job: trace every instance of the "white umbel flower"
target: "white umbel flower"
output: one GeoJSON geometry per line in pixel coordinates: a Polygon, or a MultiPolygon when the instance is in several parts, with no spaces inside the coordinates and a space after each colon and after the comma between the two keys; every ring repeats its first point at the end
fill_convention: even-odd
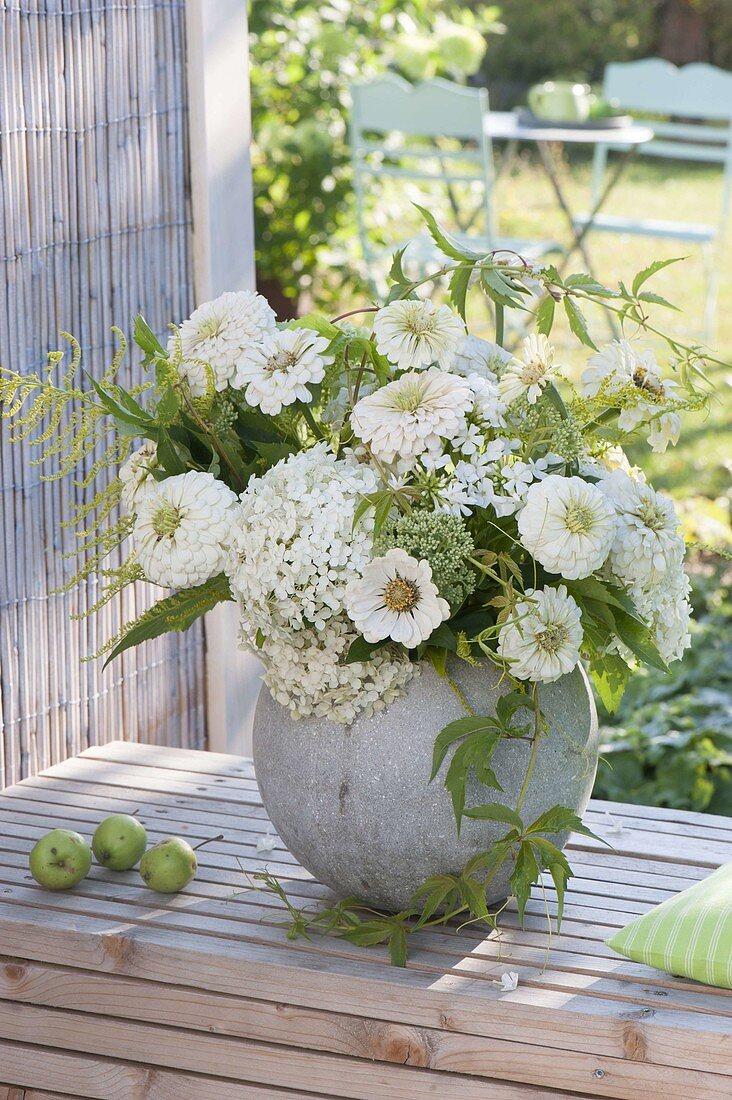
{"type": "Polygon", "coordinates": [[[683,559],[685,547],[673,501],[670,497],[657,492],[643,480],[633,478],[622,470],[615,470],[603,479],[600,487],[617,512],[616,532],[608,563],[614,575],[625,584],[636,583],[646,584],[659,580],[669,568],[678,567],[683,559]]]}
{"type": "Polygon", "coordinates": [[[512,616],[502,626],[499,633],[498,653],[509,662],[510,673],[520,680],[549,683],[572,671],[578,663],[583,634],[579,607],[563,584],[555,588],[525,591],[526,599],[517,603],[512,616]]]}
{"type": "Polygon", "coordinates": [[[166,587],[187,588],[201,584],[222,571],[224,564],[224,544],[228,535],[237,498],[229,488],[207,472],[189,471],[155,484],[155,491],[146,496],[139,505],[132,536],[138,561],[149,581],[166,587]]]}
{"type": "Polygon", "coordinates": [[[122,483],[121,502],[128,512],[134,513],[141,502],[145,497],[155,490],[156,483],[150,472],[158,466],[156,443],[146,442],[129,456],[120,468],[118,477],[122,483]]]}
{"type": "Polygon", "coordinates": [[[616,527],[615,509],[600,489],[577,476],[569,477],[553,474],[533,484],[526,494],[525,503],[518,520],[518,525],[521,543],[548,571],[570,579],[586,578],[604,564],[613,543],[616,527]]]}
{"type": "Polygon", "coordinates": [[[183,357],[180,372],[187,381],[193,395],[200,396],[206,392],[208,379],[205,363],[213,370],[215,390],[222,391],[231,379],[237,362],[252,345],[259,342],[265,334],[275,329],[275,314],[263,296],[251,291],[225,292],[217,298],[198,307],[180,327],[178,336],[173,335],[168,342],[168,352],[174,353],[179,338],[183,357]]]}
{"type": "Polygon", "coordinates": [[[499,390],[501,398],[509,403],[525,395],[530,404],[535,404],[545,386],[557,372],[558,368],[554,363],[554,349],[544,335],[531,334],[522,343],[520,354],[512,359],[506,366],[499,382],[499,390]]]}
{"type": "Polygon", "coordinates": [[[465,339],[465,330],[462,320],[447,306],[436,306],[429,300],[415,300],[395,301],[380,309],[375,316],[373,329],[378,351],[401,370],[417,370],[436,363],[445,370],[450,368],[465,339]]]}
{"type": "Polygon", "coordinates": [[[265,334],[261,342],[250,347],[238,361],[231,383],[236,390],[246,387],[245,398],[250,405],[259,407],[266,415],[277,415],[283,407],[298,401],[310,403],[313,396],[307,385],[322,382],[326,365],[332,363],[334,357],[324,354],[330,341],[309,330],[301,328],[289,328],[265,334]]]}
{"type": "Polygon", "coordinates": [[[465,426],[465,413],[472,407],[474,400],[473,391],[466,380],[433,367],[423,372],[409,372],[356,403],[351,416],[351,422],[356,435],[365,443],[369,444],[374,455],[382,462],[391,463],[398,456],[404,459],[412,458],[430,449],[438,449],[442,439],[450,439],[465,426]]]}
{"type": "Polygon", "coordinates": [[[365,565],[361,577],[351,579],[346,589],[345,602],[347,613],[367,642],[373,643],[389,638],[411,649],[428,639],[439,624],[450,616],[449,604],[438,595],[438,590],[432,580],[432,569],[426,560],[419,561],[397,547],[365,565]]]}

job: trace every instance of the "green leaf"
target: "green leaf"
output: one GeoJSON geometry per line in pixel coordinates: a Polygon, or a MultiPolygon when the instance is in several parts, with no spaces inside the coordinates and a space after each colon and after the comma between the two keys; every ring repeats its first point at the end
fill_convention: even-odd
{"type": "Polygon", "coordinates": [[[587,599],[606,604],[612,607],[620,609],[639,622],[643,622],[632,601],[625,591],[618,587],[591,576],[586,578],[566,582],[567,589],[581,605],[583,600],[587,599]]]}
{"type": "Polygon", "coordinates": [[[274,465],[294,453],[294,448],[288,443],[279,442],[273,443],[258,441],[254,441],[253,446],[257,453],[271,465],[274,465]]]}
{"type": "Polygon", "coordinates": [[[477,732],[495,732],[496,725],[495,720],[490,717],[469,716],[450,723],[441,730],[436,739],[433,751],[433,762],[430,782],[434,780],[444,759],[450,745],[456,741],[466,737],[470,734],[477,732]]]}
{"type": "Polygon", "coordinates": [[[389,945],[390,961],[393,966],[402,967],[406,966],[407,956],[407,941],[405,928],[400,922],[392,931],[389,941],[389,945]]]}
{"type": "Polygon", "coordinates": [[[184,631],[198,618],[220,603],[232,599],[228,580],[222,573],[203,584],[172,594],[157,603],[126,629],[122,638],[115,646],[105,661],[104,667],[126,650],[171,631],[184,631]]]}
{"type": "Polygon", "coordinates": [[[633,280],[631,288],[633,297],[638,296],[638,292],[643,284],[657,272],[675,263],[680,262],[687,257],[678,257],[674,258],[653,261],[652,263],[637,273],[633,280]]]}
{"type": "Polygon", "coordinates": [[[595,277],[586,273],[580,273],[569,276],[564,283],[565,287],[571,289],[581,289],[586,293],[596,297],[611,298],[618,297],[617,292],[610,289],[599,283],[595,277]]]}
{"type": "Polygon", "coordinates": [[[515,729],[513,736],[522,735],[526,730],[526,723],[520,726],[512,727],[511,723],[517,711],[523,709],[533,711],[533,704],[531,699],[526,693],[518,691],[511,691],[499,697],[496,706],[496,716],[506,734],[510,734],[515,729]]]}
{"type": "Polygon", "coordinates": [[[523,831],[523,823],[521,817],[516,811],[505,805],[497,803],[479,805],[465,810],[465,816],[475,819],[482,820],[491,820],[514,825],[519,831],[523,831]]]}
{"type": "Polygon", "coordinates": [[[573,302],[569,296],[565,296],[563,300],[564,307],[571,331],[580,341],[584,345],[594,350],[597,350],[596,346],[589,334],[586,320],[583,314],[577,305],[573,302]]]}
{"type": "Polygon", "coordinates": [[[156,452],[157,459],[168,475],[178,475],[186,472],[188,467],[181,457],[168,432],[162,429],[159,434],[156,452]]]}
{"type": "Polygon", "coordinates": [[[430,211],[416,203],[413,204],[420,213],[426,223],[428,231],[437,246],[444,255],[455,260],[471,261],[476,262],[482,259],[485,254],[475,252],[462,246],[455,238],[443,231],[430,211]]]}
{"type": "Polygon", "coordinates": [[[488,911],[486,899],[486,888],[483,883],[473,878],[461,878],[459,885],[462,897],[472,916],[487,920],[490,916],[488,911]]]}
{"type": "Polygon", "coordinates": [[[467,294],[473,270],[472,266],[460,266],[452,275],[449,284],[449,289],[450,299],[462,318],[466,320],[466,304],[467,294]]]}
{"type": "Polygon", "coordinates": [[[639,301],[642,301],[651,304],[659,305],[677,312],[680,312],[680,308],[670,302],[665,298],[655,293],[647,292],[641,292],[638,296],[639,301]]]}
{"type": "Polygon", "coordinates": [[[350,664],[369,661],[379,649],[390,643],[390,639],[386,639],[373,643],[368,642],[360,635],[351,643],[345,659],[345,664],[350,664]]]}
{"type": "Polygon", "coordinates": [[[559,833],[568,831],[587,836],[593,839],[606,843],[584,824],[574,811],[567,807],[561,806],[556,806],[541,814],[526,830],[526,836],[537,833],[553,835],[559,833]]]}
{"type": "Polygon", "coordinates": [[[454,633],[446,623],[441,623],[433,632],[427,640],[429,645],[433,647],[441,647],[455,653],[457,648],[457,640],[454,633]]]}
{"type": "Polygon", "coordinates": [[[496,303],[505,307],[522,308],[521,295],[508,280],[497,268],[490,266],[484,266],[481,270],[481,284],[486,294],[496,303]]]}
{"type": "Polygon", "coordinates": [[[305,315],[289,323],[289,328],[305,328],[316,332],[331,341],[341,335],[341,331],[321,313],[314,312],[305,315]]]}
{"type": "Polygon", "coordinates": [[[556,303],[551,294],[547,294],[540,303],[536,313],[536,326],[538,333],[548,336],[551,332],[554,320],[556,303]]]}
{"type": "Polygon", "coordinates": [[[145,430],[155,427],[155,422],[136,400],[120,387],[115,385],[112,390],[105,388],[85,371],[84,373],[105,408],[116,420],[124,424],[132,425],[140,428],[140,434],[145,434],[145,430]]]}
{"type": "Polygon", "coordinates": [[[134,319],[133,338],[135,342],[145,355],[144,366],[156,358],[165,359],[169,358],[167,350],[163,347],[142,315],[138,314],[134,319]]]}
{"type": "Polygon", "coordinates": [[[652,638],[648,627],[622,610],[614,610],[615,625],[618,636],[638,659],[661,671],[668,671],[668,666],[663,660],[652,638]]]}
{"type": "Polygon", "coordinates": [[[509,880],[511,890],[516,898],[519,920],[523,926],[526,907],[531,893],[531,888],[538,880],[540,876],[540,869],[530,844],[524,842],[520,847],[516,859],[514,869],[509,880]]]}
{"type": "Polygon", "coordinates": [[[403,269],[403,257],[409,245],[405,245],[394,253],[388,275],[389,279],[394,282],[406,285],[409,281],[403,269]]]}
{"type": "Polygon", "coordinates": [[[617,654],[600,654],[592,660],[589,667],[590,675],[602,702],[607,711],[611,714],[615,713],[619,706],[631,675],[631,670],[625,661],[617,654]]]}

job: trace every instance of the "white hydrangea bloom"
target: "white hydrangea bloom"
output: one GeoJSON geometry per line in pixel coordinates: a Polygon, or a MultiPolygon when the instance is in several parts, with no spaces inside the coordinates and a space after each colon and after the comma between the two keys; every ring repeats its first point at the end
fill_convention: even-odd
{"type": "Polygon", "coordinates": [[[189,588],[200,584],[224,570],[225,545],[237,501],[236,495],[224,484],[207,472],[189,471],[155,483],[155,488],[139,503],[132,536],[137,559],[147,579],[153,583],[172,588],[189,588]]]}
{"type": "Polygon", "coordinates": [[[326,365],[333,363],[333,356],[325,354],[330,341],[307,329],[294,327],[274,331],[263,336],[260,342],[249,347],[238,361],[231,382],[232,388],[239,389],[246,387],[245,396],[248,404],[260,408],[266,415],[277,415],[283,407],[298,401],[308,404],[312,401],[312,394],[307,385],[322,382],[326,365]]]}
{"type": "Polygon", "coordinates": [[[446,370],[450,368],[465,339],[465,328],[461,318],[447,306],[437,306],[429,300],[408,299],[395,301],[378,310],[375,316],[373,329],[378,351],[401,370],[417,370],[436,364],[446,370]]]}
{"type": "Polygon", "coordinates": [[[643,480],[634,478],[621,469],[616,469],[603,478],[600,488],[615,509],[617,517],[616,532],[608,562],[611,572],[624,584],[640,583],[644,585],[659,579],[668,569],[678,567],[684,556],[684,542],[675,508],[671,498],[656,491],[643,480]]]}
{"type": "Polygon", "coordinates": [[[544,335],[531,334],[522,343],[520,353],[507,364],[500,378],[499,391],[501,398],[509,404],[524,395],[530,404],[535,404],[546,384],[556,375],[558,368],[554,363],[554,349],[544,335]]]}
{"type": "Polygon", "coordinates": [[[427,640],[440,623],[450,616],[449,604],[439,596],[437,587],[432,580],[432,569],[426,560],[418,561],[403,550],[395,547],[380,557],[375,558],[365,566],[360,577],[353,577],[346,588],[345,601],[347,613],[367,642],[376,642],[389,638],[412,649],[427,640]]]}
{"type": "Polygon", "coordinates": [[[251,291],[225,292],[217,298],[198,307],[169,340],[168,352],[174,354],[179,338],[183,357],[180,369],[181,374],[187,381],[194,397],[203,395],[207,388],[206,363],[213,369],[215,390],[221,391],[229,384],[238,361],[253,344],[260,342],[265,334],[275,330],[275,314],[264,297],[251,291]]]}
{"type": "Polygon", "coordinates": [[[120,501],[128,512],[134,513],[142,500],[148,495],[155,490],[156,482],[150,471],[158,467],[157,456],[157,448],[155,443],[148,441],[130,455],[120,468],[118,475],[122,484],[120,501]]]}
{"type": "Polygon", "coordinates": [[[499,345],[485,340],[474,335],[468,334],[459,350],[451,367],[451,372],[467,377],[476,374],[481,377],[497,383],[499,373],[512,358],[511,354],[499,345]]]}
{"type": "Polygon", "coordinates": [[[322,444],[281,461],[260,478],[252,478],[232,519],[226,571],[241,611],[240,640],[266,662],[266,680],[275,698],[289,707],[295,716],[315,714],[350,723],[357,713],[368,713],[378,702],[401,690],[412,671],[392,653],[379,654],[370,662],[345,665],[345,655],[358,634],[346,618],[344,602],[345,588],[352,576],[360,575],[372,556],[373,517],[367,514],[354,526],[354,515],[360,499],[379,487],[375,471],[351,457],[338,459],[322,444]]]}
{"type": "Polygon", "coordinates": [[[368,444],[376,458],[387,463],[393,462],[397,456],[407,459],[432,449],[440,450],[442,439],[450,439],[465,426],[465,415],[473,403],[473,393],[467,380],[433,367],[425,371],[407,373],[358,401],[351,415],[351,423],[356,434],[363,442],[368,444]]]}
{"type": "MultiPolygon", "coordinates": [[[[419,666],[405,659],[396,659],[390,654],[378,653],[368,662],[346,663],[345,659],[351,644],[357,636],[351,623],[343,613],[329,620],[322,631],[294,630],[289,641],[264,637],[261,647],[255,652],[265,665],[264,681],[275,700],[287,707],[294,718],[323,717],[340,724],[350,725],[360,715],[370,717],[404,693],[405,686],[413,676],[419,674],[419,666]]],[[[246,619],[240,629],[241,643],[246,648],[252,650],[246,619]]]]}
{"type": "Polygon", "coordinates": [[[521,544],[549,571],[570,579],[586,578],[603,565],[612,547],[616,529],[615,508],[600,489],[576,476],[567,478],[556,474],[552,474],[531,486],[526,496],[524,507],[519,516],[518,525],[521,544]]]}
{"type": "Polygon", "coordinates": [[[525,599],[517,603],[511,617],[500,627],[498,649],[499,654],[508,661],[511,674],[520,680],[549,683],[572,671],[578,663],[583,634],[579,607],[563,584],[555,588],[525,591],[525,599]]]}

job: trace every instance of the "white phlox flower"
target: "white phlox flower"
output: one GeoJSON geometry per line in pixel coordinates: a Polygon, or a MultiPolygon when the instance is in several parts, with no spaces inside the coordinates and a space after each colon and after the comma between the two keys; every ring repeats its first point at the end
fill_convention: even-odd
{"type": "Polygon", "coordinates": [[[535,404],[547,383],[556,375],[558,368],[554,363],[554,349],[544,335],[532,334],[523,340],[520,353],[511,359],[504,369],[499,382],[499,392],[502,399],[509,403],[525,395],[530,404],[535,404]]]}
{"type": "Polygon", "coordinates": [[[367,642],[373,643],[388,638],[411,649],[428,639],[439,624],[450,616],[449,604],[438,595],[438,590],[432,580],[432,570],[427,560],[418,561],[401,549],[390,549],[385,555],[375,558],[364,568],[360,577],[352,578],[346,590],[345,602],[347,613],[367,642]]]}
{"type": "Polygon", "coordinates": [[[563,584],[555,588],[525,591],[525,599],[517,603],[511,616],[500,628],[498,652],[508,662],[511,674],[520,680],[549,683],[572,671],[578,663],[583,634],[579,607],[563,584]]]}
{"type": "Polygon", "coordinates": [[[483,376],[474,372],[466,376],[474,395],[474,404],[471,413],[482,425],[498,428],[503,428],[506,424],[505,416],[508,405],[501,395],[499,389],[499,384],[495,378],[483,376]]]}
{"type": "Polygon", "coordinates": [[[322,381],[326,366],[333,362],[333,356],[325,354],[330,342],[309,329],[287,328],[265,334],[260,342],[251,346],[238,361],[231,384],[236,389],[245,389],[245,398],[250,405],[260,408],[266,415],[277,415],[283,407],[298,401],[309,404],[313,396],[308,386],[322,381]]]}
{"type": "Polygon", "coordinates": [[[550,572],[558,574],[568,579],[577,579],[589,576],[604,564],[613,543],[616,527],[615,508],[600,489],[576,476],[567,478],[556,474],[551,474],[530,487],[526,495],[524,507],[519,516],[518,525],[521,544],[550,572]]]}
{"type": "Polygon", "coordinates": [[[407,459],[431,449],[439,449],[441,439],[450,439],[465,426],[465,415],[473,402],[472,390],[465,379],[431,366],[427,371],[407,373],[357,402],[351,415],[351,423],[358,438],[369,445],[376,459],[390,464],[397,456],[407,459]]]}
{"type": "Polygon", "coordinates": [[[168,343],[168,353],[174,354],[179,339],[183,358],[179,372],[187,381],[193,396],[201,396],[206,392],[208,379],[205,363],[213,370],[215,390],[221,391],[229,384],[239,359],[253,345],[261,341],[265,334],[275,330],[275,314],[263,296],[251,291],[225,292],[217,298],[198,307],[180,327],[177,336],[171,336],[168,343]]]}
{"type": "Polygon", "coordinates": [[[145,496],[139,504],[132,534],[132,539],[138,561],[147,579],[153,583],[172,588],[187,588],[201,584],[222,571],[225,559],[225,547],[237,501],[236,494],[208,472],[189,471],[155,483],[155,489],[145,496]]]}
{"type": "Polygon", "coordinates": [[[437,306],[429,300],[410,299],[395,301],[378,310],[375,316],[373,329],[378,351],[400,370],[417,370],[436,364],[445,370],[450,368],[459,350],[465,342],[465,328],[461,318],[447,306],[437,306]]]}
{"type": "Polygon", "coordinates": [[[122,504],[128,512],[134,513],[142,500],[154,490],[157,483],[152,475],[151,471],[158,467],[156,444],[148,441],[130,455],[120,468],[118,476],[122,484],[120,500],[122,504]]]}

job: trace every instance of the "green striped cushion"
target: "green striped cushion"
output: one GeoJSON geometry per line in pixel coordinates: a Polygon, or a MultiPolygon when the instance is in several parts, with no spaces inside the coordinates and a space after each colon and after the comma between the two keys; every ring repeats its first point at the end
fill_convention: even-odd
{"type": "Polygon", "coordinates": [[[615,934],[607,943],[610,948],[632,960],[721,988],[732,988],[732,862],[720,868],[710,876],[662,903],[615,934]]]}

